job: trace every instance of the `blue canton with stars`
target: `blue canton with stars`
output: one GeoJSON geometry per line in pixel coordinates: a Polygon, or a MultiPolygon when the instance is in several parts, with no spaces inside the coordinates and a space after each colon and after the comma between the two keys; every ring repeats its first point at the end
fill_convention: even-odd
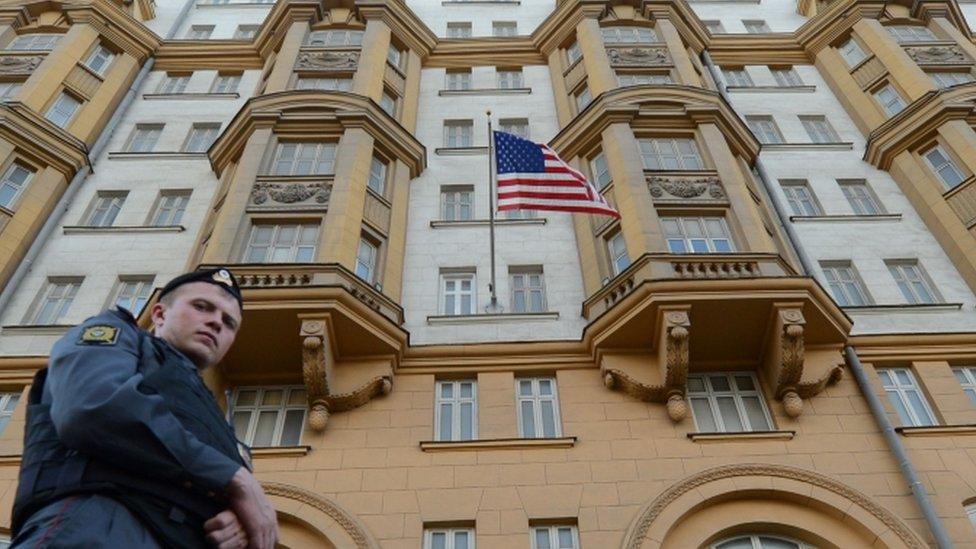
{"type": "Polygon", "coordinates": [[[494,131],[496,162],[496,170],[498,174],[517,173],[544,173],[546,168],[542,150],[538,144],[509,133],[494,131]]]}

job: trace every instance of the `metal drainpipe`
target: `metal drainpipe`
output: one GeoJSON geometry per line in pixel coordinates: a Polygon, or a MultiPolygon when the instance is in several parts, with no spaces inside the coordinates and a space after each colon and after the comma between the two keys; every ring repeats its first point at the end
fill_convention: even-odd
{"type": "MultiPolygon", "coordinates": [[[[913,496],[923,515],[940,549],[951,549],[953,545],[948,536],[918,477],[901,440],[891,424],[881,402],[870,383],[853,346],[847,345],[844,350],[846,362],[850,368],[889,447],[898,462],[902,474],[909,486],[913,496]]],[[[815,272],[812,261],[805,251],[786,212],[786,208],[777,195],[761,159],[757,158],[756,167],[759,174],[763,189],[773,205],[781,225],[784,229],[806,273],[811,276],[815,272]]],[[[704,50],[701,57],[715,81],[721,95],[731,107],[731,101],[725,88],[724,82],[708,51],[704,50]]]]}
{"type": "MultiPolygon", "coordinates": [[[[21,283],[29,272],[51,234],[58,226],[84,182],[93,171],[89,159],[89,170],[79,170],[69,183],[65,191],[39,231],[24,257],[20,262],[6,285],[0,293],[0,311],[4,311],[21,283]]],[[[86,152],[90,158],[96,158],[103,152],[125,113],[135,97],[145,78],[154,66],[155,58],[151,56],[142,67],[120,103],[101,132],[90,150],[86,152]]],[[[187,0],[164,39],[168,40],[173,38],[196,0],[187,0]]]]}

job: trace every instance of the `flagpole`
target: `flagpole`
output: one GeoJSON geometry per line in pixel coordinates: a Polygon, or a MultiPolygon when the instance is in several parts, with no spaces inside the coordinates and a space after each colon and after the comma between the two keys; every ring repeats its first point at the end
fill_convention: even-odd
{"type": "Polygon", "coordinates": [[[496,314],[501,312],[497,299],[496,288],[495,243],[495,192],[494,185],[495,181],[494,172],[494,147],[491,117],[491,110],[486,111],[488,134],[488,156],[489,178],[488,182],[489,200],[490,253],[490,257],[491,281],[489,287],[491,294],[490,304],[486,307],[486,312],[490,314],[496,314]]]}

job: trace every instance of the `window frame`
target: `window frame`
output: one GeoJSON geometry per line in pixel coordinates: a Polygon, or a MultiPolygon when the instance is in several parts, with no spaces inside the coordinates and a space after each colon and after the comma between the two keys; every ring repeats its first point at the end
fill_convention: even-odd
{"type": "Polygon", "coordinates": [[[798,115],[798,118],[812,143],[817,144],[834,144],[840,142],[840,138],[835,129],[830,123],[825,115],[798,115]]]}
{"type": "Polygon", "coordinates": [[[788,66],[775,66],[769,67],[770,72],[774,79],[778,87],[784,88],[793,87],[799,87],[805,84],[793,65],[788,66]]]}
{"type": "Polygon", "coordinates": [[[289,177],[322,176],[334,175],[338,144],[332,141],[278,141],[270,167],[270,176],[289,177]],[[311,162],[311,173],[296,173],[296,169],[299,165],[300,161],[311,162]],[[294,155],[289,159],[282,158],[286,149],[293,144],[294,148],[294,155]],[[290,167],[286,174],[279,171],[279,165],[283,162],[290,162],[290,167]],[[315,147],[314,155],[310,158],[301,156],[308,147],[315,147]],[[318,171],[324,163],[329,167],[326,171],[318,171]],[[331,151],[331,159],[327,159],[326,151],[331,151]]]}
{"type": "Polygon", "coordinates": [[[523,68],[513,68],[497,69],[496,67],[496,85],[498,89],[521,89],[525,87],[523,68]],[[508,80],[512,80],[512,82],[508,82],[508,80]]]}
{"type": "Polygon", "coordinates": [[[548,537],[548,548],[554,549],[580,549],[580,543],[577,525],[573,524],[560,524],[534,525],[530,524],[530,543],[531,549],[546,549],[538,546],[538,535],[540,531],[545,531],[548,537]],[[572,545],[568,548],[561,545],[558,537],[559,531],[564,529],[570,529],[572,540],[572,545]]]}
{"type": "Polygon", "coordinates": [[[546,439],[559,438],[563,436],[556,376],[515,377],[515,395],[519,438],[528,439],[546,439]],[[553,410],[553,436],[545,436],[545,428],[542,411],[542,402],[551,402],[553,410]],[[524,431],[524,414],[522,408],[522,402],[532,402],[532,417],[534,436],[528,436],[524,431]],[[530,381],[532,395],[521,395],[520,386],[522,381],[530,381]],[[539,389],[541,381],[550,381],[551,395],[542,395],[539,389]]]}
{"type": "Polygon", "coordinates": [[[604,152],[601,150],[588,159],[587,162],[594,183],[601,189],[612,183],[613,179],[604,152]]]}
{"type": "Polygon", "coordinates": [[[509,266],[509,282],[510,306],[512,314],[527,314],[548,312],[548,308],[544,270],[543,266],[539,265],[531,266],[509,266]],[[539,310],[533,310],[531,297],[535,293],[539,294],[539,310]],[[522,311],[516,305],[518,292],[524,293],[522,311]],[[536,275],[539,281],[538,285],[531,285],[531,279],[536,275]],[[519,288],[515,281],[519,278],[524,278],[523,284],[519,288]]]}
{"type": "MultiPolygon", "coordinates": [[[[13,415],[16,411],[22,396],[23,392],[8,391],[4,391],[0,393],[0,434],[2,434],[8,426],[13,415]]],[[[6,547],[10,547],[9,542],[6,547]]]]}
{"type": "Polygon", "coordinates": [[[321,234],[321,223],[317,221],[294,221],[282,219],[277,219],[267,222],[253,220],[241,255],[243,263],[289,264],[313,262],[318,251],[319,238],[321,234]],[[259,261],[250,260],[251,252],[258,229],[265,227],[272,227],[272,231],[267,244],[257,247],[266,247],[263,258],[259,261]],[[276,245],[279,234],[284,227],[294,227],[296,232],[291,244],[286,247],[276,245]],[[317,237],[312,244],[302,243],[302,235],[305,229],[314,229],[317,237]],[[289,249],[289,259],[283,261],[274,261],[273,257],[276,249],[289,249]],[[306,249],[311,248],[311,257],[307,260],[299,261],[299,254],[303,248],[306,249]]]}
{"type": "Polygon", "coordinates": [[[51,325],[58,325],[68,313],[79,290],[84,281],[84,277],[70,276],[53,276],[47,278],[36,299],[34,305],[29,312],[27,324],[36,326],[51,325]],[[66,287],[63,291],[70,295],[63,293],[57,297],[57,308],[51,318],[42,318],[45,307],[53,291],[60,286],[66,287]]]}
{"type": "Polygon", "coordinates": [[[660,41],[654,28],[652,27],[633,25],[607,25],[600,28],[602,40],[604,44],[648,44],[659,43],[660,41]],[[624,35],[629,33],[629,37],[624,35]]]}
{"type": "Polygon", "coordinates": [[[509,21],[492,21],[492,37],[501,38],[509,38],[518,36],[518,26],[517,21],[509,21]]]}
{"type": "Polygon", "coordinates": [[[900,44],[924,42],[934,41],[938,40],[933,32],[926,26],[918,25],[893,24],[895,25],[885,25],[884,27],[887,32],[894,40],[900,44]],[[920,30],[924,30],[924,32],[917,32],[920,30]]]}
{"type": "Polygon", "coordinates": [[[456,534],[462,532],[467,534],[468,544],[465,549],[476,549],[476,543],[475,528],[471,527],[430,528],[425,526],[423,538],[423,549],[433,549],[433,535],[437,533],[443,533],[445,537],[445,542],[444,549],[455,549],[456,534]]]}
{"type": "Polygon", "coordinates": [[[926,71],[926,73],[936,86],[941,89],[944,89],[959,85],[967,84],[976,81],[972,71],[955,70],[957,71],[926,71]],[[946,78],[947,75],[952,75],[951,78],[946,78]]]}
{"type": "Polygon", "coordinates": [[[364,29],[346,28],[330,28],[310,31],[303,42],[303,46],[317,48],[347,48],[362,47],[362,41],[365,33],[364,29]],[[332,37],[342,36],[342,41],[334,40],[332,37]]]}
{"type": "Polygon", "coordinates": [[[159,123],[136,123],[133,128],[125,145],[124,152],[133,153],[150,153],[154,151],[165,127],[165,124],[159,123]],[[151,143],[148,138],[152,138],[151,143]]]}
{"type": "Polygon", "coordinates": [[[611,272],[615,277],[626,270],[632,263],[626,247],[626,241],[622,232],[618,230],[614,233],[606,238],[607,249],[611,267],[611,272]],[[622,265],[620,260],[625,260],[626,264],[622,265]],[[620,247],[619,253],[614,249],[620,247]]]}
{"type": "Polygon", "coordinates": [[[246,433],[235,433],[240,440],[249,447],[266,448],[285,448],[301,446],[302,438],[308,418],[308,408],[306,388],[302,385],[264,385],[260,386],[240,386],[234,388],[231,424],[235,424],[233,416],[242,411],[250,412],[246,433]],[[277,415],[270,446],[254,446],[253,443],[261,412],[276,411],[277,415]],[[302,418],[298,441],[293,445],[286,446],[281,443],[287,412],[302,410],[302,418]],[[270,390],[282,390],[282,402],[277,405],[256,404],[262,402],[264,394],[270,390]],[[241,391],[252,391],[256,391],[255,404],[251,405],[239,405],[239,399],[241,391]],[[305,402],[298,404],[289,404],[292,391],[306,392],[305,402]]]}
{"type": "Polygon", "coordinates": [[[168,95],[177,95],[184,94],[187,86],[192,77],[192,73],[176,73],[166,72],[157,87],[156,93],[168,95]]]}
{"type": "Polygon", "coordinates": [[[473,147],[474,121],[471,119],[446,119],[443,121],[444,141],[444,147],[449,149],[458,148],[469,148],[473,147]],[[456,137],[452,135],[453,130],[459,132],[458,139],[452,144],[452,140],[456,137]]]}
{"type": "Polygon", "coordinates": [[[841,307],[858,306],[868,306],[874,303],[873,299],[864,284],[863,279],[851,261],[835,260],[820,261],[820,268],[823,273],[827,288],[834,299],[841,307]],[[852,298],[855,295],[860,303],[855,302],[852,298]]]}
{"type": "Polygon", "coordinates": [[[746,115],[745,120],[750,130],[761,145],[770,145],[785,144],[784,138],[775,121],[774,117],[770,115],[746,115]]]}
{"type": "Polygon", "coordinates": [[[823,210],[811,188],[807,180],[795,179],[783,179],[779,181],[781,189],[791,210],[795,216],[812,217],[824,216],[823,210]],[[800,196],[801,192],[806,194],[806,197],[800,196]]]}
{"type": "Polygon", "coordinates": [[[124,308],[135,316],[138,317],[148,302],[154,290],[155,275],[121,275],[117,278],[115,288],[112,295],[111,306],[120,307],[124,308]],[[124,298],[123,294],[130,285],[134,285],[132,294],[129,298],[124,298]],[[119,304],[122,299],[129,301],[127,305],[119,304]]]}
{"type": "Polygon", "coordinates": [[[472,270],[464,270],[462,271],[442,271],[439,276],[439,311],[442,316],[468,316],[477,314],[477,293],[476,272],[472,270]],[[452,312],[446,311],[448,294],[447,285],[447,281],[456,281],[456,290],[450,294],[453,298],[454,307],[452,312]],[[466,294],[470,294],[470,312],[463,312],[462,299],[466,294]],[[466,292],[462,290],[462,284],[465,280],[470,282],[470,290],[466,292]]]}
{"type": "Polygon", "coordinates": [[[976,407],[976,366],[953,366],[953,372],[963,391],[969,398],[973,406],[976,407]]]}
{"type": "Polygon", "coordinates": [[[249,24],[238,24],[235,30],[233,37],[234,40],[242,40],[253,41],[260,30],[261,25],[249,24]]]}
{"type": "Polygon", "coordinates": [[[575,64],[582,59],[582,52],[578,40],[575,40],[565,48],[567,61],[568,61],[567,66],[571,66],[575,64]]]}
{"type": "Polygon", "coordinates": [[[744,66],[734,66],[732,67],[721,67],[722,76],[726,81],[728,87],[755,87],[753,80],[744,66]]]}
{"type": "Polygon", "coordinates": [[[591,103],[593,99],[588,87],[585,83],[577,90],[573,93],[574,103],[578,112],[582,111],[591,103]]]}
{"type": "Polygon", "coordinates": [[[471,69],[449,69],[445,71],[445,89],[452,91],[466,91],[472,89],[472,73],[471,69]]]}
{"type": "Polygon", "coordinates": [[[65,130],[70,124],[74,117],[82,108],[84,101],[65,89],[62,89],[54,101],[45,112],[44,118],[53,124],[65,130]],[[58,122],[53,116],[60,113],[66,115],[62,122],[58,122]],[[70,111],[66,113],[63,109],[65,103],[74,104],[70,111]]]}
{"type": "Polygon", "coordinates": [[[869,184],[866,179],[838,179],[837,183],[855,215],[868,216],[885,214],[886,210],[881,202],[869,184]],[[863,204],[868,204],[869,208],[864,208],[863,204]],[[863,193],[854,192],[859,191],[863,188],[863,193]],[[874,212],[867,212],[871,208],[874,212]],[[863,194],[863,196],[855,196],[858,194],[863,194]]]}
{"type": "Polygon", "coordinates": [[[390,163],[379,157],[374,154],[371,158],[369,171],[367,177],[367,188],[376,194],[382,197],[386,197],[387,183],[390,171],[389,168],[390,163]]]}
{"type": "Polygon", "coordinates": [[[933,305],[943,303],[941,298],[918,259],[889,259],[884,261],[892,278],[896,284],[907,304],[912,305],[933,305]],[[917,283],[931,297],[931,301],[922,300],[916,288],[917,283]],[[905,270],[911,268],[913,273],[905,270]],[[907,276],[909,273],[916,276],[907,276]]]}
{"type": "Polygon", "coordinates": [[[191,196],[193,190],[171,189],[165,189],[160,191],[159,195],[149,218],[147,225],[156,227],[175,226],[180,226],[191,196]],[[171,198],[176,202],[168,206],[166,202],[171,198]],[[164,224],[160,223],[161,220],[166,220],[171,222],[164,224]],[[159,219],[166,212],[171,212],[166,214],[164,219],[159,219]]]}
{"type": "Polygon", "coordinates": [[[742,19],[741,21],[748,34],[764,34],[772,32],[766,20],[764,19],[742,19]]]}
{"type": "Polygon", "coordinates": [[[467,221],[475,219],[475,191],[473,186],[469,185],[445,185],[440,187],[440,194],[441,206],[440,210],[441,220],[446,221],[467,221]],[[464,195],[467,195],[468,217],[462,216],[464,209],[464,195]],[[457,200],[450,200],[451,194],[457,194],[457,200]]]}
{"type": "Polygon", "coordinates": [[[941,184],[945,190],[950,190],[957,187],[968,179],[956,163],[954,159],[943,146],[940,142],[923,150],[920,155],[935,177],[941,184]],[[943,177],[943,170],[950,170],[959,180],[952,184],[943,177]],[[930,157],[931,153],[936,153],[942,156],[944,163],[937,165],[930,157]]]}
{"type": "Polygon", "coordinates": [[[239,88],[243,75],[240,73],[218,73],[215,77],[210,89],[210,93],[238,93],[239,88]],[[230,82],[234,85],[229,89],[221,89],[227,85],[221,82],[230,82]]]}
{"type": "Polygon", "coordinates": [[[762,542],[762,538],[767,538],[782,542],[793,543],[797,549],[817,549],[808,544],[786,537],[775,534],[767,534],[757,533],[755,534],[738,534],[730,537],[724,538],[713,544],[709,545],[708,549],[722,549],[721,546],[730,542],[748,539],[751,545],[752,549],[764,549],[762,542]]]}
{"type": "Polygon", "coordinates": [[[844,42],[837,46],[838,53],[842,58],[850,69],[857,67],[867,59],[868,55],[855,38],[851,36],[844,42]]]}
{"type": "Polygon", "coordinates": [[[99,76],[104,76],[107,69],[111,64],[115,55],[110,49],[99,43],[93,47],[93,48],[85,59],[84,66],[93,73],[99,76]],[[98,69],[92,66],[94,60],[101,58],[103,59],[98,69]]]}
{"type": "Polygon", "coordinates": [[[887,118],[894,117],[906,108],[907,104],[901,95],[889,81],[874,89],[871,94],[875,101],[887,118]],[[888,100],[882,96],[886,94],[890,95],[888,100]]]}
{"type": "Polygon", "coordinates": [[[0,208],[4,208],[8,210],[12,210],[35,175],[37,170],[15,158],[6,168],[0,180],[0,192],[5,188],[14,189],[7,203],[0,202],[0,208]],[[27,174],[19,185],[15,185],[14,181],[11,177],[16,170],[21,170],[27,174]]]}
{"type": "Polygon", "coordinates": [[[351,91],[352,83],[352,78],[339,76],[303,76],[299,75],[295,81],[295,89],[300,90],[339,91],[351,91]]]}
{"type": "Polygon", "coordinates": [[[905,367],[880,367],[875,370],[884,392],[888,397],[889,402],[904,427],[937,426],[939,422],[928,400],[911,368],[905,367]],[[915,391],[922,406],[922,410],[927,416],[928,423],[922,422],[922,418],[918,416],[919,412],[906,396],[908,391],[915,391]],[[897,374],[888,372],[905,372],[911,383],[905,384],[899,380],[897,374]],[[902,407],[898,407],[893,399],[893,394],[897,396],[902,407]],[[886,378],[890,381],[894,381],[894,384],[886,384],[886,378]],[[905,411],[908,420],[902,415],[901,410],[905,411]],[[886,371],[886,375],[881,374],[886,371]]]}
{"type": "Polygon", "coordinates": [[[4,49],[8,51],[52,51],[58,44],[64,35],[59,33],[32,32],[23,34],[15,35],[4,49]],[[18,41],[27,37],[28,47],[14,47],[18,41]],[[51,43],[36,44],[42,37],[51,43]]]}
{"type": "Polygon", "coordinates": [[[471,38],[473,30],[471,21],[448,21],[446,24],[446,29],[445,33],[447,38],[452,39],[464,39],[471,38]]]}
{"type": "Polygon", "coordinates": [[[376,281],[379,260],[380,244],[365,235],[361,235],[357,249],[355,268],[354,271],[357,276],[370,285],[374,284],[376,281]],[[369,254],[365,259],[363,256],[364,246],[369,254]],[[366,269],[365,277],[360,271],[361,266],[366,269]]]}
{"type": "Polygon", "coordinates": [[[526,117],[521,117],[517,118],[503,118],[499,119],[498,127],[500,131],[512,134],[528,140],[531,139],[530,134],[530,128],[529,119],[526,117]]]}
{"type": "Polygon", "coordinates": [[[659,217],[662,230],[668,249],[668,253],[680,255],[725,254],[736,253],[736,245],[729,226],[724,215],[665,215],[659,217]],[[707,220],[719,220],[721,228],[724,232],[724,236],[718,237],[709,234],[707,220]],[[703,236],[688,236],[685,222],[696,221],[703,236]],[[680,230],[680,234],[668,234],[668,222],[674,222],[680,230]],[[695,251],[694,241],[705,241],[708,251],[695,251]],[[680,239],[685,251],[673,251],[671,243],[680,239]],[[718,250],[716,240],[726,240],[729,250],[718,250]]]}
{"type": "Polygon", "coordinates": [[[188,40],[210,40],[215,30],[215,25],[191,25],[185,37],[188,40]]]}
{"type": "Polygon", "coordinates": [[[114,226],[114,222],[123,207],[128,195],[128,191],[124,190],[120,191],[113,191],[97,191],[86,211],[82,225],[86,227],[95,228],[104,228],[114,226]]]}
{"type": "Polygon", "coordinates": [[[702,20],[703,25],[710,34],[725,34],[727,33],[721,20],[719,19],[711,19],[707,20],[702,20]]]}
{"type": "Polygon", "coordinates": [[[701,379],[704,389],[700,391],[692,391],[690,383],[687,392],[687,399],[695,427],[697,433],[714,433],[761,432],[774,431],[776,427],[765,398],[763,389],[754,371],[721,371],[719,372],[705,372],[688,374],[689,379],[701,379]],[[737,413],[739,422],[744,428],[740,431],[733,431],[726,428],[726,419],[722,414],[722,410],[718,403],[719,397],[726,398],[731,397],[737,413]],[[703,431],[692,401],[696,398],[706,398],[717,431],[703,431]],[[763,429],[754,428],[748,412],[743,402],[743,397],[756,397],[760,404],[767,427],[763,429]],[[712,386],[711,377],[724,376],[729,385],[729,391],[715,390],[712,386]],[[739,389],[736,383],[736,376],[750,377],[755,389],[750,390],[739,389]]]}
{"type": "Polygon", "coordinates": [[[454,379],[450,380],[437,380],[435,384],[434,405],[434,440],[445,442],[473,441],[478,440],[478,412],[477,379],[454,379]],[[461,409],[463,404],[471,404],[471,414],[470,439],[462,436],[463,430],[461,409]],[[441,428],[442,414],[442,407],[448,403],[451,407],[451,426],[449,438],[444,438],[441,428]],[[471,397],[462,397],[461,384],[471,384],[471,397]],[[451,397],[445,399],[442,388],[446,385],[451,385],[451,397]]]}
{"type": "Polygon", "coordinates": [[[192,124],[185,140],[181,148],[181,152],[190,153],[206,153],[220,135],[221,126],[221,122],[199,122],[192,124]],[[205,138],[209,137],[211,131],[213,131],[212,139],[206,142],[205,138]],[[204,143],[206,143],[206,147],[198,148],[204,143]]]}
{"type": "Polygon", "coordinates": [[[658,136],[638,139],[639,151],[642,161],[643,169],[651,171],[702,171],[707,169],[703,156],[694,137],[678,136],[658,136]],[[672,148],[674,160],[678,167],[671,168],[666,167],[664,161],[669,156],[662,154],[661,146],[665,143],[669,144],[672,148]],[[690,145],[693,155],[680,150],[682,144],[690,145]],[[697,165],[693,167],[685,163],[693,156],[697,165]],[[649,157],[654,158],[657,166],[649,166],[647,161],[649,157]]]}

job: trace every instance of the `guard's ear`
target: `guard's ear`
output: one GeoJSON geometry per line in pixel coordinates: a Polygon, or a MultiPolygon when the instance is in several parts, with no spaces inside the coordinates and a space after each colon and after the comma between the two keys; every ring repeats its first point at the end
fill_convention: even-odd
{"type": "Polygon", "coordinates": [[[150,313],[153,326],[153,333],[157,333],[164,323],[168,308],[166,304],[160,301],[152,306],[150,313]]]}

